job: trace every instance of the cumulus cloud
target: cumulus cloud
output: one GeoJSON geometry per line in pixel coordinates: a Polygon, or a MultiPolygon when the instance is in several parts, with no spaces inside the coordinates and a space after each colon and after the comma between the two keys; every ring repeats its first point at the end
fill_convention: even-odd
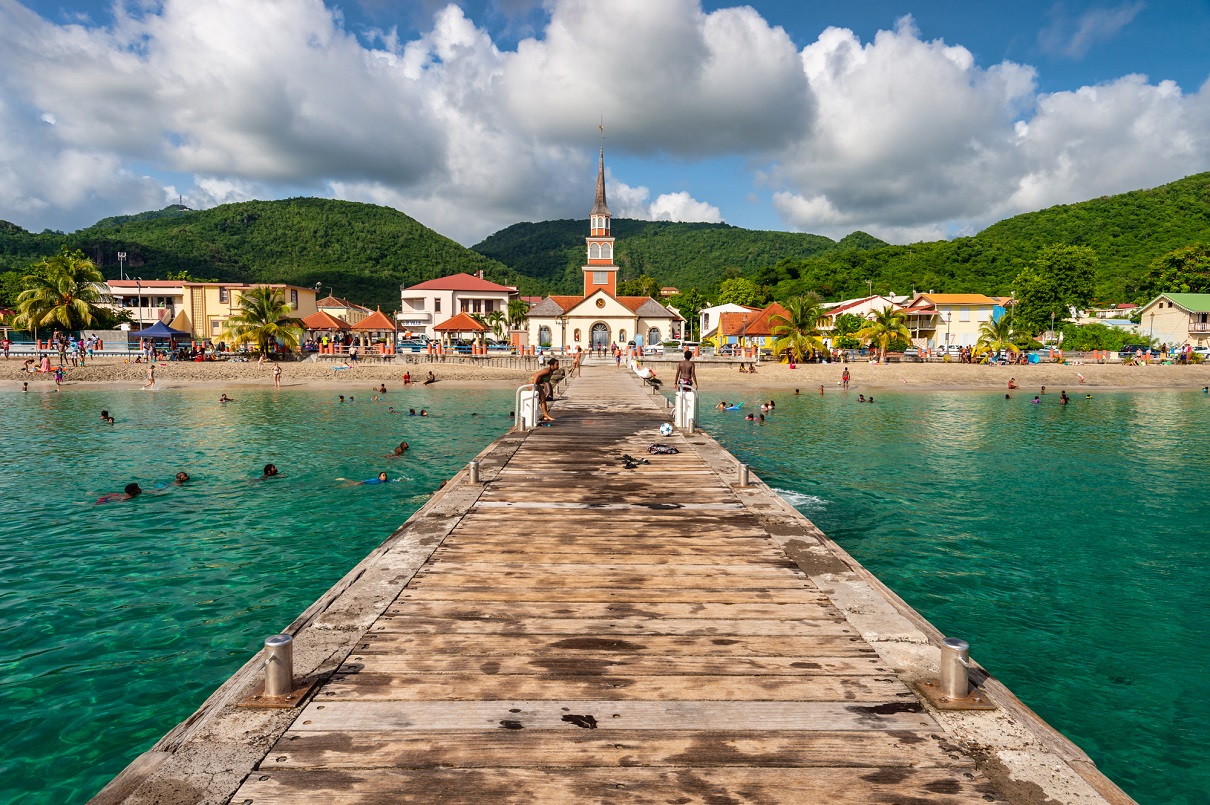
{"type": "MultiPolygon", "coordinates": [[[[75,228],[112,214],[158,207],[182,194],[191,206],[306,193],[392,205],[466,244],[517,221],[586,215],[596,174],[595,125],[605,115],[608,153],[632,157],[712,162],[728,157],[751,181],[725,198],[696,199],[686,192],[643,185],[643,175],[610,176],[610,201],[616,215],[648,219],[716,221],[756,189],[768,196],[785,226],[838,237],[858,228],[895,241],[963,233],[1015,212],[1168,181],[1210,167],[1210,88],[1186,93],[1173,83],[1136,76],[1040,96],[1034,67],[1008,62],[981,66],[962,44],[926,39],[908,17],[864,43],[851,31],[831,27],[801,48],[749,6],[704,12],[698,0],[616,0],[606,12],[589,0],[484,0],[485,14],[514,15],[537,32],[506,48],[457,5],[436,5],[417,35],[402,36],[395,30],[349,32],[339,11],[320,0],[168,0],[116,7],[112,25],[52,24],[12,0],[0,0],[0,216],[30,228],[75,228]]],[[[1113,35],[1133,20],[1142,6],[1132,3],[1068,23],[1063,44],[1073,55],[1113,35]]]]}
{"type": "Polygon", "coordinates": [[[1054,8],[1050,25],[1039,33],[1039,42],[1045,52],[1074,59],[1083,58],[1092,47],[1111,40],[1127,27],[1146,6],[1142,1],[1115,7],[1089,9],[1074,19],[1069,17],[1061,5],[1054,8]]]}

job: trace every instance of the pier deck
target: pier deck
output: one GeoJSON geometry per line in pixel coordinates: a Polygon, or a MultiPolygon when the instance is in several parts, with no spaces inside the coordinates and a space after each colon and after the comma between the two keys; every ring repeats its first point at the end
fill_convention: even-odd
{"type": "MultiPolygon", "coordinates": [[[[667,414],[628,372],[590,366],[552,411],[558,420],[483,455],[483,482],[441,513],[448,525],[393,594],[304,707],[263,728],[272,747],[229,799],[235,803],[520,802],[817,803],[1130,802],[1073,747],[1021,726],[1019,702],[995,713],[943,714],[926,707],[906,683],[935,650],[914,613],[897,611],[868,580],[857,579],[850,559],[765,487],[737,489],[732,457],[706,436],[656,435],[667,414]],[[675,445],[677,455],[648,455],[651,442],[675,445]],[[623,453],[650,462],[626,470],[623,453]]],[[[117,785],[127,801],[172,801],[171,790],[191,790],[178,774],[171,785],[117,785]]]]}

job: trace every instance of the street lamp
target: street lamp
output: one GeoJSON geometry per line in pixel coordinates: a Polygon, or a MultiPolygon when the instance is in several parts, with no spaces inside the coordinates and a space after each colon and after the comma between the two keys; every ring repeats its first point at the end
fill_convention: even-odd
{"type": "Polygon", "coordinates": [[[124,263],[127,256],[127,252],[118,252],[117,255],[119,261],[120,271],[120,279],[124,280],[124,263]]]}
{"type": "Polygon", "coordinates": [[[1052,310],[1051,319],[1051,326],[1050,333],[1052,341],[1057,341],[1056,337],[1055,328],[1055,314],[1052,310]]]}
{"type": "Polygon", "coordinates": [[[1150,336],[1151,340],[1154,340],[1154,318],[1155,314],[1154,311],[1150,314],[1150,336]]]}
{"type": "Polygon", "coordinates": [[[141,292],[141,277],[136,277],[137,297],[136,303],[137,311],[137,318],[141,329],[143,324],[142,317],[141,292]]]}

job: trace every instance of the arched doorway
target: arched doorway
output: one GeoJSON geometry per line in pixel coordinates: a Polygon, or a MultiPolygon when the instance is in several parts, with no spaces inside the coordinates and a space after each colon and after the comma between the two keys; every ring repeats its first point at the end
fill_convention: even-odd
{"type": "Polygon", "coordinates": [[[552,344],[552,335],[550,327],[545,325],[541,325],[538,330],[538,334],[539,346],[546,347],[550,347],[552,344]]]}
{"type": "Polygon", "coordinates": [[[596,349],[609,347],[610,343],[610,331],[608,325],[603,322],[596,322],[591,329],[591,348],[596,349]]]}
{"type": "Polygon", "coordinates": [[[660,344],[662,340],[660,330],[654,327],[649,329],[647,337],[647,343],[650,345],[655,345],[660,344]]]}

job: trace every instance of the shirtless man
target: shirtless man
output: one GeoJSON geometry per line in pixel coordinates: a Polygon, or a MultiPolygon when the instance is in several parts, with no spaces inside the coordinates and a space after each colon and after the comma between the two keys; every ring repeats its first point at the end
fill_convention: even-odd
{"type": "Polygon", "coordinates": [[[678,389],[696,389],[698,385],[695,366],[692,359],[693,355],[692,350],[684,350],[684,360],[678,364],[675,380],[675,384],[678,389]]]}
{"type": "Polygon", "coordinates": [[[559,363],[557,359],[552,358],[546,366],[541,368],[532,376],[530,381],[538,392],[541,412],[543,421],[555,421],[550,415],[547,406],[547,400],[549,396],[549,381],[551,376],[558,367],[559,363]]]}

